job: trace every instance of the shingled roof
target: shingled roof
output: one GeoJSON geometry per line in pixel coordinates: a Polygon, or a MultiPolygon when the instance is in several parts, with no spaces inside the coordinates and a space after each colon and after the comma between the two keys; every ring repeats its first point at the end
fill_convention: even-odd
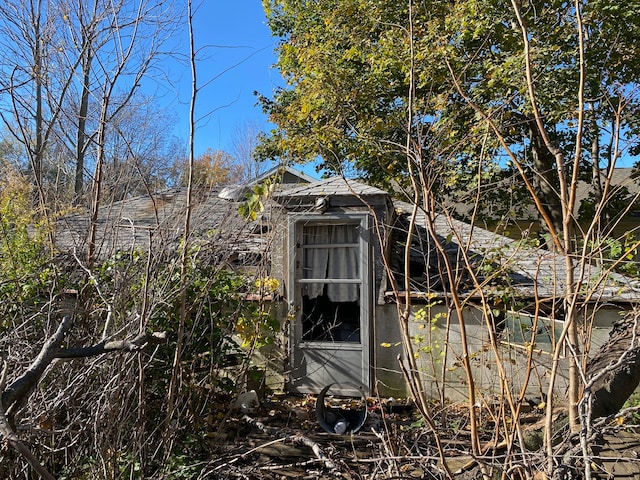
{"type": "MultiPolygon", "coordinates": [[[[566,266],[564,257],[551,251],[533,246],[527,237],[519,241],[454,219],[438,213],[434,219],[435,231],[456,266],[463,268],[460,249],[467,249],[467,255],[472,263],[490,262],[499,267],[507,284],[495,286],[499,289],[509,287],[516,296],[524,298],[543,298],[550,299],[562,297],[566,289],[566,266]]],[[[580,282],[578,289],[584,293],[589,292],[593,300],[617,302],[640,302],[640,281],[604,269],[592,263],[580,263],[581,259],[577,256],[573,261],[577,266],[576,281],[580,282]]],[[[422,235],[427,236],[426,229],[427,215],[420,208],[417,212],[416,222],[422,230],[422,235]]],[[[413,205],[403,202],[394,201],[398,214],[407,215],[413,210],[413,205]]],[[[473,294],[470,284],[466,293],[473,294]]],[[[488,284],[487,289],[495,288],[488,284]]]]}
{"type": "Polygon", "coordinates": [[[388,201],[390,195],[385,191],[355,180],[342,177],[332,177],[323,180],[304,185],[283,189],[275,193],[274,200],[289,209],[303,210],[316,208],[321,204],[334,207],[361,207],[365,205],[381,205],[388,201]]]}
{"type": "Polygon", "coordinates": [[[373,186],[368,185],[358,181],[338,176],[339,177],[332,177],[312,183],[291,188],[278,193],[275,197],[282,198],[292,198],[326,196],[355,196],[389,195],[385,191],[373,186]]]}
{"type": "MultiPolygon", "coordinates": [[[[115,252],[154,248],[170,250],[175,249],[184,235],[187,204],[187,189],[183,187],[169,189],[150,195],[142,195],[103,206],[99,210],[97,220],[97,255],[102,258],[107,257],[115,252]]],[[[277,176],[280,190],[311,182],[316,180],[290,167],[278,167],[266,172],[253,181],[245,185],[233,185],[195,188],[192,194],[190,233],[192,241],[221,245],[237,253],[257,254],[265,251],[268,238],[264,235],[272,221],[273,210],[269,208],[254,221],[247,221],[239,215],[239,208],[251,186],[270,177],[277,176]]],[[[86,252],[90,220],[87,212],[64,216],[58,221],[55,236],[56,247],[63,252],[86,252]]]]}
{"type": "MultiPolygon", "coordinates": [[[[296,184],[291,176],[290,182],[279,187],[264,213],[254,221],[248,222],[239,215],[238,208],[243,198],[224,186],[199,190],[194,193],[191,220],[192,241],[224,246],[236,255],[260,254],[267,251],[270,236],[266,234],[274,223],[284,221],[279,217],[287,212],[281,207],[309,209],[321,198],[329,198],[332,205],[363,206],[368,202],[385,205],[391,202],[387,192],[357,181],[336,177],[310,183],[308,177],[300,178],[301,184],[296,184]]],[[[563,257],[547,250],[532,247],[528,239],[515,240],[443,215],[436,215],[434,224],[436,233],[451,258],[461,267],[460,252],[467,250],[472,262],[491,262],[500,266],[515,294],[524,297],[557,298],[564,293],[565,265],[563,257]]],[[[144,195],[114,203],[100,209],[97,224],[97,255],[104,258],[118,251],[155,248],[176,249],[183,235],[186,206],[186,188],[174,188],[152,195],[144,195]]],[[[60,250],[82,252],[86,250],[89,219],[87,214],[73,214],[60,219],[56,231],[56,244],[60,250]]],[[[597,299],[611,301],[640,301],[640,284],[622,275],[607,273],[605,281],[592,285],[597,299]]],[[[584,265],[581,286],[585,288],[602,277],[602,271],[597,265],[584,265]]],[[[423,239],[420,248],[434,250],[425,229],[427,219],[424,211],[418,210],[417,217],[423,239]]],[[[396,215],[406,217],[413,208],[411,204],[393,200],[396,215]]],[[[470,285],[467,293],[473,294],[470,285]]],[[[437,287],[432,281],[431,288],[437,287]]]]}
{"type": "MultiPolygon", "coordinates": [[[[144,195],[111,204],[100,209],[97,224],[97,251],[99,257],[105,257],[117,251],[130,251],[136,249],[149,249],[150,245],[168,248],[176,248],[184,233],[187,198],[186,188],[169,189],[153,195],[144,195]]],[[[191,217],[191,236],[195,239],[205,239],[219,243],[223,242],[240,251],[255,252],[262,250],[265,239],[253,232],[260,232],[264,218],[249,223],[238,215],[238,209],[240,202],[227,200],[219,197],[222,188],[212,188],[195,192],[191,217]]],[[[86,250],[89,227],[89,217],[85,214],[73,214],[60,219],[56,232],[56,246],[63,251],[76,251],[81,252],[86,250]]]]}

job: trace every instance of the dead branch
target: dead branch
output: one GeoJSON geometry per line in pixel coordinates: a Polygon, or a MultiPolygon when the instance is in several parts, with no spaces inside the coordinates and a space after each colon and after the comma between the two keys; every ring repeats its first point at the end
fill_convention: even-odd
{"type": "MultiPolygon", "coordinates": [[[[20,453],[37,473],[42,478],[45,480],[56,480],[37,459],[33,454],[20,440],[11,428],[6,416],[4,406],[2,401],[2,397],[0,397],[0,438],[4,438],[13,449],[20,453]]],[[[8,367],[7,362],[4,360],[0,381],[0,392],[4,389],[6,382],[6,378],[8,367]]]]}
{"type": "Polygon", "coordinates": [[[255,447],[241,454],[236,455],[235,457],[228,461],[219,465],[212,469],[212,471],[218,471],[231,465],[253,453],[256,451],[275,444],[284,442],[288,439],[284,438],[277,438],[277,439],[270,441],[255,447]]]}
{"type": "Polygon", "coordinates": [[[33,390],[39,382],[47,369],[56,358],[64,359],[89,357],[116,351],[137,351],[149,344],[163,343],[165,337],[165,333],[141,333],[131,339],[108,341],[104,341],[92,346],[67,349],[61,348],[66,335],[73,325],[73,317],[69,315],[64,317],[53,335],[46,340],[37,356],[24,373],[14,380],[10,385],[6,387],[7,364],[5,360],[0,381],[0,438],[4,438],[14,450],[23,456],[40,477],[46,480],[54,480],[53,476],[40,463],[29,449],[20,440],[12,428],[14,414],[26,401],[33,390]]]}
{"type": "Polygon", "coordinates": [[[63,341],[66,334],[70,329],[73,323],[73,317],[69,315],[63,317],[62,321],[55,332],[44,344],[39,354],[25,372],[16,379],[7,387],[1,393],[0,400],[10,418],[15,411],[21,406],[32,390],[37,384],[47,368],[53,360],[63,341]]]}
{"type": "Polygon", "coordinates": [[[590,378],[589,385],[592,396],[591,413],[591,419],[608,416],[617,413],[621,408],[640,382],[640,343],[636,340],[640,334],[640,310],[634,310],[623,318],[615,322],[609,336],[608,340],[587,364],[587,374],[590,378]]]}
{"type": "Polygon", "coordinates": [[[324,465],[329,471],[337,476],[342,476],[338,470],[336,464],[329,458],[326,455],[318,444],[307,437],[300,434],[289,435],[274,427],[269,427],[247,415],[243,415],[242,420],[257,428],[266,434],[285,439],[299,445],[304,445],[310,448],[318,460],[322,461],[324,465]]]}
{"type": "Polygon", "coordinates": [[[150,333],[142,332],[132,339],[106,341],[106,340],[92,346],[63,349],[56,351],[55,358],[65,359],[80,358],[84,358],[103,354],[116,351],[122,351],[131,352],[138,351],[150,344],[159,344],[164,343],[166,336],[165,332],[158,332],[150,333]]]}
{"type": "Polygon", "coordinates": [[[323,461],[319,459],[309,459],[309,460],[301,462],[292,463],[284,465],[269,465],[259,467],[263,471],[272,471],[283,470],[293,468],[305,468],[313,465],[323,461]]]}
{"type": "Polygon", "coordinates": [[[120,340],[104,341],[92,346],[64,349],[60,348],[67,333],[73,324],[72,316],[65,316],[55,332],[44,344],[39,354],[27,370],[9,385],[2,393],[1,400],[10,418],[15,411],[25,402],[31,391],[37,384],[47,368],[55,358],[65,359],[90,357],[115,351],[137,351],[149,344],[158,344],[163,342],[165,338],[165,332],[148,333],[144,332],[129,340],[120,340]]]}

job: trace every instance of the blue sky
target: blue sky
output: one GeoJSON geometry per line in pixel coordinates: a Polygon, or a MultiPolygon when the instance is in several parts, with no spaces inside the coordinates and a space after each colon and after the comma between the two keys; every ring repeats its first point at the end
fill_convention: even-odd
{"type": "MultiPolygon", "coordinates": [[[[194,0],[194,4],[201,3],[194,18],[194,29],[196,48],[200,48],[197,65],[198,84],[202,87],[197,99],[197,114],[199,118],[195,140],[196,156],[208,149],[232,151],[234,134],[249,124],[263,130],[269,130],[267,119],[258,105],[254,90],[270,98],[276,88],[284,84],[275,65],[277,59],[274,51],[277,42],[271,35],[260,0],[236,0],[232,1],[216,0],[194,0]]],[[[174,66],[166,73],[176,85],[176,90],[167,94],[168,108],[178,117],[174,133],[183,139],[188,139],[188,119],[191,90],[191,75],[188,65],[174,66]]],[[[186,26],[181,36],[179,49],[186,53],[189,47],[186,26]]],[[[631,166],[632,160],[625,156],[618,161],[618,166],[631,166]]],[[[313,166],[307,166],[304,171],[315,176],[313,166]]]]}
{"type": "MultiPolygon", "coordinates": [[[[208,148],[231,151],[232,147],[231,140],[235,132],[249,123],[264,129],[268,128],[266,117],[257,105],[257,99],[253,92],[257,91],[269,97],[275,88],[283,83],[274,65],[276,61],[274,50],[276,44],[267,25],[261,2],[257,0],[237,0],[233,1],[203,0],[194,18],[194,32],[196,47],[201,49],[197,66],[198,83],[201,87],[197,100],[197,115],[200,119],[196,131],[196,156],[208,148]]],[[[168,73],[177,86],[177,94],[170,94],[169,108],[177,115],[176,135],[186,139],[188,135],[188,120],[191,89],[191,74],[187,65],[173,67],[168,73]]],[[[189,49],[186,26],[181,38],[180,49],[185,52],[189,49]]]]}

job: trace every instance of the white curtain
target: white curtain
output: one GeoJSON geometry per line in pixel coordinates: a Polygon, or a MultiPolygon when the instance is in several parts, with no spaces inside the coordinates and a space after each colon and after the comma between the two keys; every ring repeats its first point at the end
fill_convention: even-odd
{"type": "MultiPolygon", "coordinates": [[[[306,226],[304,230],[304,246],[320,245],[353,244],[353,246],[308,248],[304,248],[304,278],[327,279],[353,279],[358,278],[358,249],[359,243],[357,226],[351,225],[326,225],[324,226],[306,226]]],[[[358,300],[358,284],[327,284],[327,295],[332,302],[352,302],[358,300]]],[[[324,283],[306,284],[306,294],[312,299],[323,294],[324,283]]]]}

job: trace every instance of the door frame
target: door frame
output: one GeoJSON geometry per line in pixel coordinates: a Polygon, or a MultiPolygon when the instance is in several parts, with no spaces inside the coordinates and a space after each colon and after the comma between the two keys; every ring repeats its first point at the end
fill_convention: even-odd
{"type": "Polygon", "coordinates": [[[368,213],[290,213],[288,219],[288,256],[287,299],[289,310],[293,320],[289,332],[288,345],[291,371],[288,384],[290,389],[299,393],[317,394],[325,385],[315,383],[309,375],[304,376],[296,375],[296,371],[301,369],[305,358],[305,350],[313,354],[331,356],[338,358],[351,352],[361,351],[359,378],[345,379],[344,386],[337,385],[331,391],[339,394],[360,396],[362,388],[368,394],[371,390],[372,349],[371,345],[373,332],[372,273],[371,218],[368,213]],[[348,224],[359,225],[359,254],[360,316],[360,343],[346,342],[302,341],[303,328],[302,321],[302,297],[299,279],[302,272],[302,234],[304,225],[321,226],[348,224]],[[358,389],[353,388],[355,383],[358,389]]]}

